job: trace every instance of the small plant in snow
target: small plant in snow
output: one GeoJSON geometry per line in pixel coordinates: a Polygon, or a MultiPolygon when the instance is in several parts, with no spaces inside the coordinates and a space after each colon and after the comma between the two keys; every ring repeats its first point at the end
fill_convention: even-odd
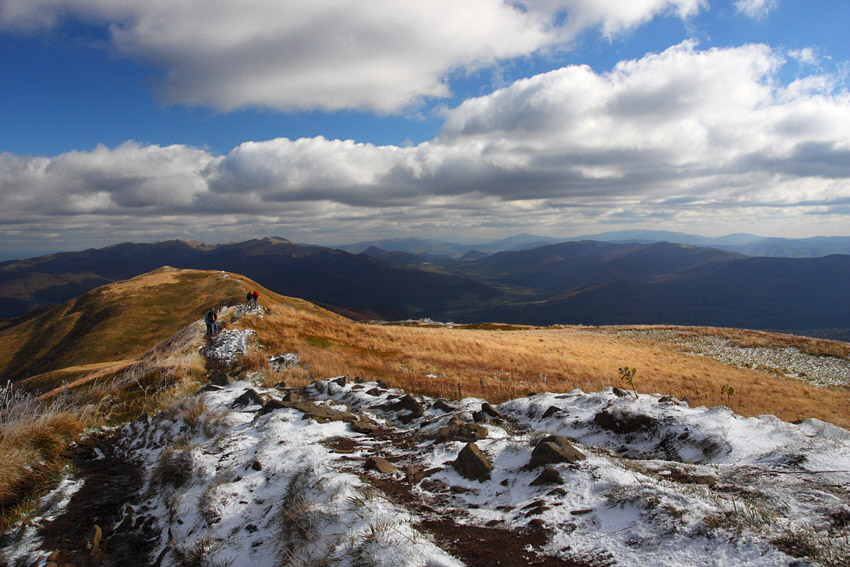
{"type": "Polygon", "coordinates": [[[634,399],[637,399],[637,393],[634,386],[633,379],[636,374],[636,368],[631,368],[627,366],[618,368],[619,376],[620,380],[626,384],[627,384],[630,389],[629,392],[634,399]]]}

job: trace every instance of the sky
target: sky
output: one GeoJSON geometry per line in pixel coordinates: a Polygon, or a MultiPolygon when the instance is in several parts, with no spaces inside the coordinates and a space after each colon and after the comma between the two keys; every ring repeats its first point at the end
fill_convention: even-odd
{"type": "Polygon", "coordinates": [[[221,242],[273,235],[304,243],[334,244],[401,236],[477,241],[524,233],[561,237],[624,229],[663,229],[713,236],[742,232],[789,237],[850,235],[850,41],[848,0],[313,0],[306,2],[283,0],[0,0],[0,259],[103,246],[122,241],[146,242],[176,238],[221,242]]]}

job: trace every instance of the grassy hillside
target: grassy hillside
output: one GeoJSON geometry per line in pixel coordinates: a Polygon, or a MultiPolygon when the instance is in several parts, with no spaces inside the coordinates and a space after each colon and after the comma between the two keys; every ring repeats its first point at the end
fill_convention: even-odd
{"type": "Polygon", "coordinates": [[[62,381],[71,382],[85,374],[111,364],[121,366],[137,358],[157,343],[203,317],[208,308],[243,302],[248,289],[258,289],[266,299],[276,296],[247,279],[222,272],[162,268],[136,278],[100,287],[46,311],[35,317],[0,331],[0,376],[4,380],[18,381],[30,377],[28,388],[44,392],[62,381]]]}
{"type": "MultiPolygon", "coordinates": [[[[265,351],[255,354],[254,368],[264,370],[265,354],[296,351],[309,369],[307,379],[349,374],[369,380],[380,379],[405,390],[450,398],[478,396],[495,403],[537,392],[567,392],[577,387],[589,393],[607,386],[631,387],[619,380],[619,368],[627,366],[637,369],[633,387],[640,393],[660,393],[689,400],[692,405],[726,405],[744,416],[772,414],[789,421],[815,417],[846,427],[850,426],[850,389],[846,387],[819,387],[802,380],[784,377],[777,369],[742,368],[705,356],[684,352],[675,344],[648,334],[632,338],[625,327],[558,326],[549,328],[502,325],[382,325],[318,318],[308,313],[272,306],[269,317],[237,323],[256,330],[265,351]]],[[[789,346],[814,356],[845,360],[850,356],[848,343],[734,329],[666,327],[699,337],[723,337],[742,347],[773,346],[781,349],[789,346]]],[[[292,377],[281,375],[270,378],[291,381],[292,377]]]]}

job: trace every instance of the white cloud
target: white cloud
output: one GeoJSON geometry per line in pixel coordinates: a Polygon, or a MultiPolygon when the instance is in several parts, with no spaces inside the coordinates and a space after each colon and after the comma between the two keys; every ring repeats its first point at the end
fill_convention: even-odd
{"type": "Polygon", "coordinates": [[[379,2],[351,2],[347,0],[236,0],[127,1],[105,0],[0,0],[0,29],[24,31],[58,26],[71,17],[109,27],[112,46],[124,55],[140,58],[166,70],[157,90],[167,102],[209,106],[225,111],[254,106],[286,110],[320,109],[324,110],[355,109],[394,113],[427,99],[449,96],[449,76],[454,71],[479,69],[507,59],[529,55],[572,39],[586,28],[599,26],[607,37],[627,31],[657,16],[670,14],[687,19],[698,11],[705,0],[528,0],[522,4],[505,0],[387,0],[379,2]],[[559,13],[569,14],[563,24],[556,24],[559,13]]]}
{"type": "Polygon", "coordinates": [[[814,65],[818,63],[819,59],[814,49],[810,47],[797,50],[789,50],[788,56],[796,60],[801,64],[814,65]]]}
{"type": "Polygon", "coordinates": [[[526,79],[447,111],[440,136],[410,148],[317,138],[243,143],[222,157],[184,146],[161,147],[132,144],[41,159],[0,154],[0,235],[23,230],[45,233],[70,225],[80,232],[79,219],[118,219],[126,231],[146,225],[151,235],[189,232],[199,238],[263,233],[336,235],[341,231],[446,233],[468,229],[491,230],[497,227],[572,233],[591,223],[664,221],[667,227],[687,228],[699,206],[701,220],[714,226],[756,226],[758,217],[776,223],[809,222],[813,232],[826,232],[830,222],[846,231],[850,186],[850,94],[830,88],[829,76],[804,77],[785,87],[776,78],[783,61],[776,51],[762,45],[703,50],[688,42],[620,65],[602,75],[585,66],[571,66],[526,79]]]}
{"type": "Polygon", "coordinates": [[[756,20],[760,20],[773,10],[778,6],[779,0],[736,0],[735,5],[736,11],[756,20]]]}

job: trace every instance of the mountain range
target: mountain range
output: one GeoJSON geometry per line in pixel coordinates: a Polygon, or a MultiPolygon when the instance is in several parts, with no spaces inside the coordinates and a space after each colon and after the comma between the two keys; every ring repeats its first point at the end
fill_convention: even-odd
{"type": "Polygon", "coordinates": [[[665,242],[715,248],[753,256],[802,258],[807,257],[819,257],[835,254],[850,254],[850,237],[817,237],[796,239],[788,238],[763,237],[744,233],[732,234],[720,237],[708,237],[678,232],[646,230],[622,230],[596,234],[562,238],[555,238],[530,234],[522,234],[503,239],[472,244],[460,244],[431,239],[411,238],[401,238],[378,240],[335,246],[339,249],[353,253],[361,253],[371,248],[391,252],[405,252],[425,258],[458,258],[470,253],[489,255],[505,251],[520,251],[557,243],[588,240],[617,243],[634,243],[645,244],[665,242]]]}
{"type": "MultiPolygon", "coordinates": [[[[491,253],[469,250],[455,257],[386,250],[372,244],[357,254],[336,249],[296,244],[278,237],[215,245],[175,240],[150,244],[127,243],[96,249],[0,263],[0,317],[20,317],[33,310],[64,301],[103,284],[132,277],[166,265],[186,269],[223,270],[242,274],[277,293],[304,298],[356,318],[373,319],[429,318],[469,323],[496,322],[543,325],[560,324],[665,324],[708,325],[785,331],[846,340],[850,333],[850,302],[845,283],[850,280],[850,254],[805,258],[750,257],[739,252],[686,244],[669,243],[608,242],[589,240],[544,244],[532,235],[524,235],[499,245],[517,248],[536,243],[532,248],[491,253]]],[[[738,234],[725,240],[741,243],[747,236],[738,234]]]]}

